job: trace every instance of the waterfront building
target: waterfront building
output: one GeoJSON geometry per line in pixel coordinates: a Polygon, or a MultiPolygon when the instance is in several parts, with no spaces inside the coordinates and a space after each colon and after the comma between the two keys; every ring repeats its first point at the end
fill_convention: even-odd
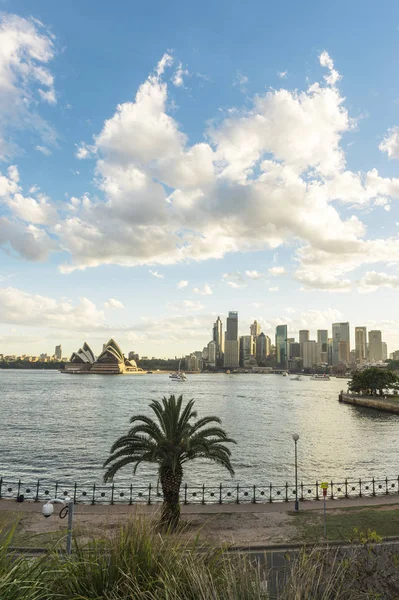
{"type": "Polygon", "coordinates": [[[350,329],[349,322],[342,323],[332,323],[332,364],[336,365],[342,362],[349,363],[350,343],[350,329]],[[342,345],[341,342],[345,342],[342,345]]]}
{"type": "Polygon", "coordinates": [[[328,363],[328,330],[320,330],[320,328],[317,332],[317,346],[318,358],[318,362],[323,363],[328,363]]]}
{"type": "Polygon", "coordinates": [[[307,368],[311,369],[317,365],[318,361],[318,346],[315,340],[309,340],[304,342],[303,343],[303,368],[307,368]]]}
{"type": "Polygon", "coordinates": [[[256,347],[254,337],[253,335],[249,335],[245,336],[240,336],[240,367],[247,367],[251,361],[252,364],[256,353],[256,347]]]}
{"type": "Polygon", "coordinates": [[[275,341],[276,347],[276,357],[277,367],[281,369],[287,369],[288,367],[287,337],[287,325],[280,325],[276,327],[275,341]]]}
{"type": "Polygon", "coordinates": [[[219,315],[216,321],[213,326],[213,335],[212,339],[216,344],[216,361],[219,366],[223,365],[224,344],[223,325],[219,315]]]}
{"type": "Polygon", "coordinates": [[[208,351],[208,357],[207,361],[210,367],[216,367],[217,361],[217,344],[215,340],[213,340],[208,343],[207,349],[208,351]]]}
{"type": "Polygon", "coordinates": [[[355,349],[356,361],[361,364],[365,362],[367,358],[367,328],[363,326],[358,326],[360,327],[355,327],[355,349]]]}
{"type": "Polygon", "coordinates": [[[224,350],[224,367],[229,368],[235,368],[239,367],[239,350],[238,327],[238,313],[230,310],[226,323],[226,328],[224,350]]]}
{"type": "Polygon", "coordinates": [[[104,374],[108,375],[127,374],[135,373],[139,374],[146,373],[142,369],[138,368],[135,361],[126,359],[118,344],[111,338],[106,345],[104,343],[105,348],[101,354],[96,359],[94,354],[89,345],[85,342],[80,349],[72,354],[69,363],[66,363],[63,373],[74,374],[104,374]]]}
{"type": "Polygon", "coordinates": [[[259,365],[265,362],[267,358],[270,354],[270,338],[262,332],[256,337],[256,358],[258,365],[259,365]]]}
{"type": "Polygon", "coordinates": [[[61,360],[62,358],[62,347],[61,345],[57,345],[56,347],[55,345],[55,351],[54,356],[56,360],[61,360]]]}
{"type": "Polygon", "coordinates": [[[309,341],[309,330],[300,330],[299,333],[299,340],[301,351],[300,357],[301,356],[303,359],[303,344],[308,341],[309,341]]]}
{"type": "Polygon", "coordinates": [[[299,342],[291,342],[288,347],[289,357],[289,359],[293,359],[301,357],[301,346],[299,342]]]}
{"type": "Polygon", "coordinates": [[[250,335],[252,335],[255,339],[261,332],[261,328],[259,323],[255,320],[254,319],[254,323],[250,325],[250,335]]]}
{"type": "Polygon", "coordinates": [[[370,330],[368,335],[369,339],[369,344],[368,348],[369,350],[368,355],[369,361],[374,362],[382,361],[382,334],[380,330],[370,330]]]}
{"type": "Polygon", "coordinates": [[[395,351],[390,354],[390,359],[392,360],[399,361],[399,350],[397,350],[395,351]]]}

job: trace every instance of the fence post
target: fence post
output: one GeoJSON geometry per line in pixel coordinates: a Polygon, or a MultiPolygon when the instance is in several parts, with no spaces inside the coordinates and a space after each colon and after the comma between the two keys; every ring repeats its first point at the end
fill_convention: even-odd
{"type": "Polygon", "coordinates": [[[348,488],[347,477],[345,480],[345,498],[348,498],[348,488]]]}
{"type": "Polygon", "coordinates": [[[236,504],[239,504],[239,484],[237,483],[236,499],[236,504]]]}
{"type": "Polygon", "coordinates": [[[92,505],[96,504],[95,503],[95,495],[96,485],[94,482],[93,486],[92,501],[92,505]]]}
{"type": "Polygon", "coordinates": [[[111,492],[111,505],[115,504],[114,503],[114,483],[112,483],[111,492]]]}
{"type": "Polygon", "coordinates": [[[361,499],[362,495],[362,485],[361,478],[359,478],[359,496],[361,499]]]}
{"type": "Polygon", "coordinates": [[[303,490],[304,486],[302,481],[301,483],[301,496],[300,500],[303,502],[304,501],[303,490]]]}
{"type": "Polygon", "coordinates": [[[18,486],[17,497],[19,497],[20,493],[21,481],[19,478],[18,486]]]}
{"type": "Polygon", "coordinates": [[[222,485],[220,482],[219,497],[219,504],[222,504],[222,485]]]}
{"type": "MultiPolygon", "coordinates": [[[[399,493],[399,475],[398,477],[398,495],[399,493]]],[[[0,487],[0,498],[1,496],[1,485],[0,487]]]]}
{"type": "Polygon", "coordinates": [[[152,490],[151,482],[149,483],[148,496],[148,505],[151,505],[151,488],[152,490]]]}
{"type": "Polygon", "coordinates": [[[204,499],[205,491],[205,484],[203,484],[202,489],[202,503],[204,506],[205,502],[205,497],[204,499]]]}
{"type": "Polygon", "coordinates": [[[77,484],[75,481],[74,486],[74,504],[76,504],[77,490],[77,484]]]}
{"type": "MultiPolygon", "coordinates": [[[[0,481],[0,500],[2,496],[2,489],[3,479],[1,476],[0,481]]],[[[399,478],[398,476],[398,480],[399,482],[399,478]]]]}
{"type": "MultiPolygon", "coordinates": [[[[39,500],[39,488],[40,484],[39,479],[38,479],[36,487],[36,491],[35,502],[38,502],[39,500]]],[[[1,498],[1,493],[0,496],[1,498]]]]}
{"type": "Polygon", "coordinates": [[[187,505],[187,483],[185,483],[184,490],[184,504],[187,505]]]}
{"type": "Polygon", "coordinates": [[[389,493],[388,488],[388,479],[386,476],[386,495],[390,494],[389,493]]]}
{"type": "Polygon", "coordinates": [[[272,485],[270,482],[269,487],[269,502],[272,503],[272,485]]]}
{"type": "Polygon", "coordinates": [[[288,482],[286,482],[285,487],[285,501],[288,502],[288,482]]]}
{"type": "Polygon", "coordinates": [[[317,480],[316,483],[316,498],[314,499],[319,500],[319,485],[317,480]]]}
{"type": "Polygon", "coordinates": [[[256,501],[256,487],[257,486],[253,485],[253,498],[252,503],[254,503],[255,505],[256,501]]]}
{"type": "Polygon", "coordinates": [[[57,498],[58,486],[58,482],[56,482],[55,485],[55,496],[53,497],[57,498]]]}
{"type": "MultiPolygon", "coordinates": [[[[372,483],[372,491],[373,489],[372,495],[374,496],[376,495],[375,490],[375,479],[373,476],[372,483]]],[[[399,479],[398,477],[398,481],[399,483],[399,479]]]]}
{"type": "Polygon", "coordinates": [[[133,486],[131,482],[130,487],[130,494],[129,505],[132,505],[133,501],[133,486]]]}
{"type": "Polygon", "coordinates": [[[333,486],[333,482],[331,479],[331,499],[334,499],[333,486]]]}

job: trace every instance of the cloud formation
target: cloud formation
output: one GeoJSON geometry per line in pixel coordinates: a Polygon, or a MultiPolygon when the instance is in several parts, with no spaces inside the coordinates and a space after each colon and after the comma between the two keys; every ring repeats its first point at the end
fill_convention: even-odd
{"type": "Polygon", "coordinates": [[[123,309],[125,308],[122,302],[118,301],[117,299],[111,298],[104,303],[105,308],[123,309]]]}

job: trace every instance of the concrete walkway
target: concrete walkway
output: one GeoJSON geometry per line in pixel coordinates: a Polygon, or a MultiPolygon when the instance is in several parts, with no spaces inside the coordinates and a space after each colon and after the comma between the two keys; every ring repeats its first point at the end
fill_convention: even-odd
{"type": "MultiPolygon", "coordinates": [[[[205,505],[197,504],[181,505],[181,514],[206,514],[235,513],[239,514],[268,513],[285,513],[294,510],[294,502],[272,502],[274,503],[217,504],[219,503],[205,505]]],[[[145,504],[118,504],[112,505],[106,504],[102,505],[76,504],[75,513],[90,515],[100,514],[150,514],[159,510],[161,503],[149,506],[145,504]]],[[[327,509],[337,509],[350,507],[355,508],[368,508],[381,505],[390,505],[394,508],[399,507],[399,495],[382,496],[329,500],[325,501],[327,509]]],[[[11,500],[1,499],[0,504],[0,511],[25,512],[41,512],[42,502],[25,501],[21,503],[11,500]]],[[[300,511],[323,510],[323,500],[318,501],[308,501],[300,502],[300,511]]]]}

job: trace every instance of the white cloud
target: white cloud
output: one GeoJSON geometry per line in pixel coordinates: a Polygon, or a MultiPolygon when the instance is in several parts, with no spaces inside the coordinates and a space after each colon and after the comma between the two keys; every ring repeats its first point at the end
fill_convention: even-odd
{"type": "Polygon", "coordinates": [[[328,84],[334,86],[341,78],[340,74],[334,69],[334,63],[327,51],[323,51],[319,58],[321,66],[326,67],[330,71],[329,75],[324,76],[324,78],[328,84]]]}
{"type": "Polygon", "coordinates": [[[242,92],[246,92],[246,84],[247,84],[249,80],[247,76],[242,73],[241,71],[237,71],[235,80],[233,84],[234,86],[238,86],[242,92]]]}
{"type": "Polygon", "coordinates": [[[104,313],[96,309],[95,305],[86,298],[81,298],[77,305],[73,305],[70,301],[53,299],[49,297],[32,294],[12,287],[0,288],[0,323],[33,326],[44,326],[61,329],[85,329],[103,325],[104,313]]]}
{"type": "Polygon", "coordinates": [[[359,291],[364,293],[373,292],[382,287],[387,287],[397,289],[399,289],[399,277],[394,275],[390,275],[383,272],[369,271],[358,281],[358,287],[359,291]]]}
{"type": "Polygon", "coordinates": [[[34,148],[46,156],[50,156],[52,153],[50,149],[44,146],[38,145],[34,148]]]}
{"type": "Polygon", "coordinates": [[[111,298],[104,303],[104,307],[110,309],[110,308],[119,309],[123,309],[125,308],[122,302],[118,301],[117,299],[111,298]]]}
{"type": "Polygon", "coordinates": [[[282,266],[276,266],[268,269],[268,273],[273,276],[279,276],[285,274],[285,268],[282,266]]]}
{"type": "Polygon", "coordinates": [[[46,31],[41,23],[34,19],[25,19],[16,15],[3,13],[0,17],[0,159],[6,160],[18,151],[17,143],[13,142],[14,137],[13,133],[21,129],[29,129],[41,137],[47,146],[56,144],[56,135],[52,127],[36,112],[40,100],[50,104],[56,104],[56,97],[54,87],[54,78],[45,65],[50,62],[54,55],[54,47],[53,36],[46,31]]]}
{"type": "Polygon", "coordinates": [[[177,288],[180,289],[186,288],[188,285],[188,281],[186,280],[182,280],[177,284],[177,288]]]}
{"type": "Polygon", "coordinates": [[[180,61],[176,70],[172,78],[172,80],[173,84],[177,87],[181,87],[185,84],[184,83],[183,77],[189,75],[189,71],[187,69],[183,69],[182,63],[180,61]]]}
{"type": "Polygon", "coordinates": [[[245,281],[244,278],[240,272],[231,272],[229,273],[224,273],[222,276],[222,281],[223,281],[228,285],[234,289],[238,289],[241,288],[246,287],[245,281]]]}
{"type": "Polygon", "coordinates": [[[75,153],[75,155],[78,159],[83,160],[87,158],[90,158],[95,152],[96,151],[95,146],[88,145],[83,142],[79,143],[81,144],[75,144],[75,145],[77,149],[75,153]]]}
{"type": "Polygon", "coordinates": [[[257,280],[263,277],[263,275],[257,271],[255,270],[247,270],[246,272],[245,270],[245,275],[250,279],[257,280]]]}
{"type": "Polygon", "coordinates": [[[384,152],[387,152],[389,159],[399,159],[399,127],[392,127],[387,133],[384,139],[379,146],[379,149],[384,152]]]}
{"type": "Polygon", "coordinates": [[[156,278],[160,279],[164,279],[164,275],[159,273],[158,271],[149,270],[149,273],[156,278]]]}
{"type": "Polygon", "coordinates": [[[193,288],[193,292],[202,295],[212,295],[213,293],[212,289],[210,285],[206,283],[203,287],[202,289],[201,289],[197,287],[193,288]]]}
{"type": "Polygon", "coordinates": [[[286,79],[288,75],[288,71],[287,70],[285,71],[279,72],[277,73],[278,77],[282,79],[286,79]]]}
{"type": "Polygon", "coordinates": [[[198,302],[188,301],[190,300],[185,300],[183,303],[184,308],[185,308],[188,310],[193,311],[202,310],[204,307],[205,306],[198,302]]]}
{"type": "Polygon", "coordinates": [[[272,287],[268,288],[268,291],[271,292],[278,292],[279,290],[279,288],[277,287],[272,287]]]}

